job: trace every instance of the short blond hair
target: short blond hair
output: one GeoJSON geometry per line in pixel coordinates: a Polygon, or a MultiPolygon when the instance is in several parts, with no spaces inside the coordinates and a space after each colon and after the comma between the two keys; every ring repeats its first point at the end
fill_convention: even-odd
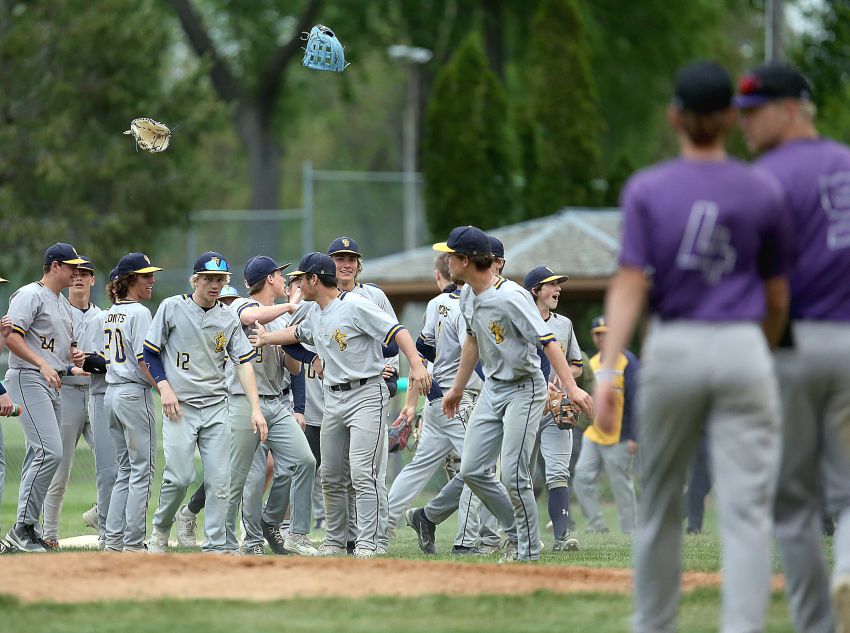
{"type": "MultiPolygon", "coordinates": [[[[200,276],[210,274],[208,273],[193,273],[189,279],[189,283],[194,290],[197,286],[200,276]]],[[[229,273],[223,275],[219,274],[214,275],[223,277],[226,285],[230,284],[231,277],[230,273],[229,273]]]]}

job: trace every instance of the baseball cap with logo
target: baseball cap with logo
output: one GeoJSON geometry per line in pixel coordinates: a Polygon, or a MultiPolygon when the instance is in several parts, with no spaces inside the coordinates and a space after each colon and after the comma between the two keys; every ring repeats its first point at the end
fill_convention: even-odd
{"type": "Polygon", "coordinates": [[[232,298],[236,298],[240,297],[239,293],[233,286],[229,285],[224,285],[219,294],[220,299],[232,298]]]}
{"type": "Polygon", "coordinates": [[[810,81],[798,70],[785,62],[769,62],[755,67],[741,78],[738,87],[738,94],[734,99],[734,104],[737,108],[744,109],[755,108],[777,99],[788,99],[811,100],[812,94],[812,87],[810,81]]]}
{"type": "Polygon", "coordinates": [[[497,238],[491,235],[488,235],[491,251],[494,256],[499,258],[504,259],[504,246],[502,242],[497,238]]]}
{"type": "Polygon", "coordinates": [[[689,111],[698,114],[709,114],[730,108],[734,91],[731,77],[726,69],[716,62],[702,61],[689,64],[681,69],[676,78],[674,90],[674,104],[680,110],[689,111]]]}
{"type": "Polygon", "coordinates": [[[54,262],[58,262],[66,264],[75,265],[83,264],[87,261],[79,256],[73,246],[66,243],[56,243],[47,249],[44,256],[44,263],[46,267],[54,262]]]}
{"type": "Polygon", "coordinates": [[[332,241],[327,250],[327,255],[342,254],[352,254],[358,257],[363,257],[359,251],[359,247],[356,241],[349,237],[343,236],[332,241]]]}
{"type": "Polygon", "coordinates": [[[4,278],[0,278],[0,283],[8,283],[8,280],[4,278]]]}
{"type": "Polygon", "coordinates": [[[293,277],[301,275],[308,275],[312,274],[336,277],[336,265],[328,254],[317,252],[306,254],[300,261],[297,270],[288,273],[288,276],[293,277]]]}
{"type": "Polygon", "coordinates": [[[492,254],[492,248],[489,236],[485,233],[476,227],[470,226],[465,226],[461,227],[457,227],[451,231],[446,242],[433,244],[433,249],[440,252],[456,253],[466,255],[488,255],[492,254]]]}
{"type": "Polygon", "coordinates": [[[604,316],[598,316],[592,320],[591,325],[591,333],[600,333],[607,332],[609,328],[608,327],[607,322],[604,316]]]}
{"type": "Polygon", "coordinates": [[[289,267],[291,263],[279,265],[271,258],[263,255],[252,257],[245,266],[244,277],[249,286],[252,286],[261,280],[272,274],[278,270],[282,271],[289,267]]]}
{"type": "Polygon", "coordinates": [[[229,265],[224,256],[217,252],[210,251],[204,253],[197,258],[192,271],[196,274],[230,274],[231,271],[229,265]]]}
{"type": "Polygon", "coordinates": [[[84,263],[77,265],[77,270],[83,270],[88,271],[94,274],[94,267],[91,259],[86,256],[81,255],[80,258],[84,260],[84,263]]]}
{"type": "Polygon", "coordinates": [[[544,266],[538,266],[528,272],[524,279],[524,287],[529,291],[539,285],[551,282],[563,283],[570,278],[566,275],[557,275],[551,268],[544,266]]]}
{"type": "Polygon", "coordinates": [[[110,280],[115,280],[121,277],[132,273],[139,274],[147,274],[163,270],[164,269],[152,265],[148,256],[140,252],[132,252],[122,257],[110,274],[110,280]]]}

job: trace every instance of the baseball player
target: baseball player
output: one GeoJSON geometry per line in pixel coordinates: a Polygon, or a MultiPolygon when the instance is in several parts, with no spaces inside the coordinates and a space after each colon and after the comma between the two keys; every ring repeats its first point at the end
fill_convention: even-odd
{"type": "Polygon", "coordinates": [[[782,186],[792,214],[797,240],[798,259],[789,277],[791,293],[791,329],[776,357],[782,397],[784,428],[775,512],[776,529],[784,566],[787,592],[797,631],[850,633],[850,472],[846,457],[850,447],[850,286],[846,283],[850,272],[850,205],[846,196],[850,175],[850,147],[819,136],[816,126],[811,84],[797,69],[785,63],[771,63],[757,67],[743,77],[735,102],[740,111],[740,125],[749,148],[760,155],[756,165],[774,175],[782,186]],[[834,540],[833,591],[836,623],[829,606],[829,576],[821,538],[821,473],[825,479],[823,490],[827,512],[839,518],[834,540]]]}
{"type": "Polygon", "coordinates": [[[108,361],[107,384],[104,407],[118,470],[109,501],[106,519],[105,550],[110,551],[144,551],[147,514],[155,468],[157,431],[151,390],[156,384],[144,361],[144,342],[152,320],[150,310],[141,303],[150,299],[155,281],[153,274],[163,269],[153,265],[145,253],[135,252],[123,256],[111,272],[107,292],[112,305],[105,315],[100,333],[103,351],[108,361]]]}
{"type": "MultiPolygon", "coordinates": [[[[573,402],[584,410],[592,410],[591,398],[577,387],[559,345],[549,345],[557,340],[541,318],[528,292],[513,282],[491,272],[494,259],[489,237],[476,227],[456,227],[450,234],[447,242],[435,244],[434,250],[450,253],[449,264],[452,277],[466,282],[461,294],[460,305],[468,335],[462,350],[460,365],[453,384],[443,396],[442,411],[449,418],[458,415],[464,389],[480,357],[486,379],[483,389],[467,426],[459,478],[467,484],[499,521],[508,535],[501,560],[537,560],[540,553],[539,531],[529,463],[548,390],[540,368],[537,346],[542,345],[551,364],[573,402]],[[500,454],[502,487],[491,469],[500,454]]],[[[408,509],[407,518],[418,534],[433,537],[433,517],[425,514],[426,509],[408,509]]]]}
{"type": "MultiPolygon", "coordinates": [[[[552,524],[554,535],[553,551],[578,550],[579,541],[571,536],[569,529],[569,493],[570,473],[569,468],[572,449],[572,429],[558,429],[553,413],[545,413],[540,422],[537,441],[543,459],[548,499],[548,511],[552,524]]],[[[539,266],[528,272],[524,279],[524,287],[531,293],[541,317],[552,330],[569,365],[573,379],[578,378],[582,372],[582,357],[571,320],[554,312],[558,305],[562,284],[569,279],[567,275],[559,275],[546,266],[539,266]]],[[[544,377],[548,379],[548,371],[544,371],[544,377]]]]}
{"type": "MultiPolygon", "coordinates": [[[[13,413],[15,406],[2,383],[0,383],[0,416],[8,416],[13,413]]],[[[2,427],[0,424],[0,499],[2,499],[2,494],[4,489],[5,471],[6,464],[5,459],[5,451],[2,427]]],[[[4,349],[7,336],[11,331],[11,323],[3,322],[0,326],[0,353],[4,349]]],[[[12,551],[12,547],[8,545],[3,537],[0,537],[0,555],[12,551]]],[[[0,283],[8,283],[8,280],[0,278],[0,283]]]]}
{"type": "Polygon", "coordinates": [[[190,281],[194,289],[192,295],[177,295],[163,301],[155,314],[144,343],[144,359],[160,391],[164,417],[163,440],[165,467],[159,505],[154,515],[154,529],[148,544],[149,551],[162,552],[166,550],[175,515],[195,475],[194,462],[195,446],[199,449],[203,466],[206,497],[204,552],[222,552],[226,550],[226,517],[229,500],[230,431],[227,420],[227,383],[223,380],[227,358],[232,361],[251,408],[251,425],[261,441],[266,441],[267,429],[258,396],[252,361],[256,355],[232,310],[218,301],[221,288],[229,282],[230,267],[220,253],[209,251],[196,258],[190,281]]]}
{"type": "MultiPolygon", "coordinates": [[[[259,517],[253,519],[262,526],[263,534],[270,542],[280,546],[281,553],[312,556],[318,553],[310,541],[312,493],[316,463],[304,433],[293,417],[289,397],[289,378],[283,368],[292,373],[300,373],[301,363],[287,355],[277,346],[259,349],[253,363],[263,415],[268,425],[268,434],[265,443],[283,471],[291,477],[292,514],[289,531],[282,543],[275,542],[281,535],[276,526],[266,522],[259,517]]],[[[236,517],[245,487],[245,502],[243,516],[261,506],[263,488],[261,479],[246,488],[245,483],[260,442],[250,425],[250,404],[238,379],[231,380],[228,404],[232,438],[230,500],[227,521],[227,549],[236,550],[236,517]]],[[[275,304],[275,300],[286,296],[285,281],[281,273],[289,264],[281,266],[267,256],[256,256],[247,263],[245,269],[245,283],[249,290],[250,299],[236,299],[231,306],[247,334],[257,323],[264,325],[267,331],[274,331],[288,325],[289,314],[295,307],[291,304],[275,304]]],[[[265,451],[260,454],[260,473],[265,474],[265,451]]],[[[262,552],[262,544],[254,544],[262,552]]]]}
{"type": "Polygon", "coordinates": [[[9,543],[22,552],[46,552],[45,544],[36,530],[48,488],[62,459],[63,447],[60,431],[61,409],[61,377],[73,373],[78,375],[85,356],[80,350],[72,350],[73,328],[70,304],[60,291],[71,286],[79,274],[77,266],[86,263],[69,243],[56,243],[45,251],[42,280],[22,287],[12,295],[9,308],[12,330],[5,341],[10,353],[6,385],[12,399],[22,405],[22,412],[18,419],[28,444],[21,479],[16,523],[7,535],[9,543]]]}
{"type": "Polygon", "coordinates": [[[321,471],[326,507],[327,531],[320,555],[342,555],[346,554],[348,502],[347,472],[356,491],[356,509],[358,533],[355,557],[374,557],[378,546],[379,519],[378,515],[380,458],[382,443],[386,441],[385,409],[390,395],[382,374],[385,365],[382,346],[395,342],[410,362],[414,388],[426,393],[430,388],[430,377],[423,366],[407,331],[382,311],[375,311],[373,303],[356,294],[337,291],[336,264],[324,253],[311,253],[302,258],[297,273],[302,277],[300,287],[305,299],[317,302],[304,320],[283,330],[269,333],[260,325],[256,344],[293,344],[299,341],[315,347],[324,364],[324,412],[321,430],[321,471]]]}
{"type": "Polygon", "coordinates": [[[791,263],[789,219],[778,184],[767,174],[726,156],[723,140],[734,122],[731,79],[725,69],[716,63],[701,62],[688,65],[678,74],[668,118],[679,139],[680,157],[636,173],[622,192],[623,238],[618,270],[607,293],[605,312],[609,327],[596,380],[597,425],[603,433],[611,433],[617,423],[616,363],[631,337],[648,294],[652,319],[643,350],[638,420],[641,431],[641,496],[634,548],[635,574],[635,633],[675,632],[679,593],[682,502],[685,478],[702,426],[707,427],[716,484],[724,573],[722,632],[763,631],[769,593],[772,541],[771,511],[778,454],[778,397],[769,345],[779,340],[787,308],[787,283],[783,275],[791,263]]]}
{"type": "MultiPolygon", "coordinates": [[[[439,254],[435,262],[435,278],[441,293],[427,304],[422,332],[417,340],[417,348],[424,357],[433,359],[432,379],[434,385],[425,405],[422,431],[414,457],[401,471],[394,481],[389,493],[390,529],[394,530],[411,501],[420,493],[436,471],[453,451],[462,453],[467,419],[482,386],[481,379],[475,374],[464,391],[459,415],[450,419],[445,417],[440,410],[443,390],[447,390],[453,382],[460,363],[461,348],[467,334],[459,304],[461,282],[459,287],[453,283],[448,269],[447,254],[439,254]]],[[[458,530],[451,553],[457,555],[479,555],[479,502],[465,485],[465,496],[459,500],[458,530]]],[[[412,390],[407,393],[406,403],[400,415],[412,422],[419,394],[412,390]]],[[[435,544],[429,540],[426,553],[436,554],[435,544]]]]}
{"type": "MultiPolygon", "coordinates": [[[[91,449],[95,450],[93,430],[89,417],[90,392],[91,380],[90,375],[63,375],[61,391],[62,411],[60,430],[63,447],[62,458],[48,489],[44,502],[43,539],[52,550],[58,548],[58,532],[61,510],[74,459],[77,444],[82,436],[91,449]]],[[[102,310],[90,301],[91,289],[96,281],[93,264],[88,257],[81,256],[85,263],[78,265],[78,274],[69,290],[73,333],[72,347],[91,352],[95,349],[81,345],[88,323],[97,319],[102,310]]],[[[98,490],[98,499],[105,497],[113,482],[102,476],[98,490]]]]}

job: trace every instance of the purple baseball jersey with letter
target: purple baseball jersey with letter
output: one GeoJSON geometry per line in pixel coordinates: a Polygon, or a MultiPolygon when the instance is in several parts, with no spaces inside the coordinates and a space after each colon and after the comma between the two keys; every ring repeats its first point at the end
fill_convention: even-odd
{"type": "Polygon", "coordinates": [[[850,147],[827,139],[810,139],[789,142],[763,155],[757,165],[773,174],[783,187],[792,214],[798,257],[797,262],[789,276],[792,296],[791,318],[836,321],[850,321],[850,147]]]}
{"type": "Polygon", "coordinates": [[[768,174],[737,160],[698,161],[679,158],[640,171],[629,180],[622,194],[623,240],[619,264],[646,269],[651,278],[650,308],[662,320],[687,320],[717,322],[761,320],[765,313],[764,279],[785,274],[793,263],[790,215],[785,204],[780,185],[768,174]]]}

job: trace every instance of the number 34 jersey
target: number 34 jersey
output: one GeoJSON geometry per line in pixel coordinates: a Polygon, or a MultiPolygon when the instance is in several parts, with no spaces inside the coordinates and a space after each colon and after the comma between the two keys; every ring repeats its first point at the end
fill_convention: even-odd
{"type": "Polygon", "coordinates": [[[225,376],[225,365],[228,357],[235,365],[253,361],[256,354],[234,313],[230,308],[218,301],[211,309],[204,310],[188,295],[179,295],[168,298],[161,303],[152,321],[144,342],[146,348],[161,355],[167,379],[179,401],[198,407],[211,406],[224,400],[228,394],[225,376]]]}
{"type": "Polygon", "coordinates": [[[117,384],[131,382],[148,385],[137,363],[142,360],[143,346],[152,318],[150,310],[138,302],[121,300],[111,306],[103,319],[103,333],[102,350],[108,366],[106,379],[108,384],[117,384]]]}
{"type": "MultiPolygon", "coordinates": [[[[60,293],[55,293],[40,282],[34,282],[22,287],[11,296],[8,314],[12,323],[12,330],[21,335],[29,348],[48,362],[54,370],[64,372],[70,364],[71,343],[73,334],[73,327],[70,302],[60,293]]],[[[15,369],[38,369],[35,365],[23,360],[14,354],[10,354],[9,367],[15,369]]]]}

